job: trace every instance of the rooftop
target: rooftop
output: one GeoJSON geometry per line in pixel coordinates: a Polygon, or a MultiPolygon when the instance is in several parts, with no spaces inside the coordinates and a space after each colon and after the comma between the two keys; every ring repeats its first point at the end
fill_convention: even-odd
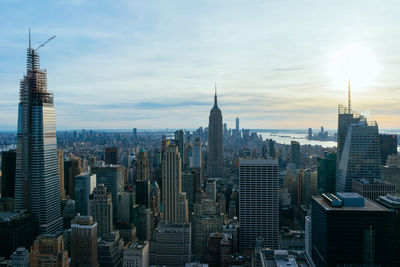
{"type": "Polygon", "coordinates": [[[270,159],[258,158],[254,158],[250,159],[240,158],[239,160],[239,164],[242,165],[263,165],[278,164],[278,160],[276,159],[270,159]]]}
{"type": "MultiPolygon", "coordinates": [[[[383,212],[388,211],[387,209],[369,200],[364,198],[364,205],[360,207],[361,206],[331,206],[329,202],[325,200],[324,199],[323,197],[319,196],[313,196],[312,198],[326,210],[331,211],[329,210],[336,211],[341,211],[339,210],[348,211],[378,211],[383,212]]],[[[355,193],[341,193],[343,197],[343,194],[346,196],[354,196],[353,194],[359,196],[359,195],[355,193]]]]}

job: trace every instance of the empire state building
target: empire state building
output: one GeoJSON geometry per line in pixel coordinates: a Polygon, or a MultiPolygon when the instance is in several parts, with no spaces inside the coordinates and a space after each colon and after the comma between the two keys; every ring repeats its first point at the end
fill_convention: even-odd
{"type": "Polygon", "coordinates": [[[208,139],[208,173],[209,177],[219,178],[224,176],[223,159],[223,130],[222,113],[218,106],[217,101],[217,95],[215,91],[214,101],[214,105],[210,112],[209,118],[208,139]]]}
{"type": "Polygon", "coordinates": [[[54,233],[62,228],[63,221],[61,216],[58,159],[55,116],[53,94],[47,90],[47,75],[46,70],[40,69],[39,55],[36,51],[45,44],[43,44],[34,50],[29,43],[27,54],[27,72],[20,83],[20,101],[18,107],[18,120],[17,143],[15,197],[15,210],[27,210],[33,213],[38,223],[40,233],[54,233]]]}

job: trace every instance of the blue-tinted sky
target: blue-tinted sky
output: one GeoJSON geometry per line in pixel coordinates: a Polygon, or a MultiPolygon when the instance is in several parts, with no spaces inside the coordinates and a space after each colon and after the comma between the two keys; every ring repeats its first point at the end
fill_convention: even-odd
{"type": "Polygon", "coordinates": [[[49,89],[54,92],[58,129],[99,128],[193,128],[207,125],[216,82],[224,121],[232,128],[237,114],[241,119],[241,128],[299,128],[316,127],[337,128],[337,103],[346,104],[346,78],[336,74],[350,65],[345,63],[349,55],[358,54],[352,64],[358,71],[352,95],[354,109],[367,114],[370,119],[377,120],[381,128],[400,128],[400,6],[397,1],[273,1],[199,0],[87,1],[83,0],[65,1],[0,0],[0,129],[16,129],[19,81],[25,72],[25,59],[28,42],[28,28],[31,27],[33,47],[55,34],[56,38],[40,50],[42,68],[47,68],[49,89]]]}

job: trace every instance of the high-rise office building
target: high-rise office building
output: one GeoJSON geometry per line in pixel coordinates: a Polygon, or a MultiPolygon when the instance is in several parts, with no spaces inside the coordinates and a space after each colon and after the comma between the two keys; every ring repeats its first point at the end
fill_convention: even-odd
{"type": "Polygon", "coordinates": [[[208,167],[208,176],[213,178],[218,177],[224,177],[224,169],[223,148],[222,115],[221,111],[218,106],[217,101],[217,95],[215,91],[214,101],[214,105],[210,112],[209,118],[208,137],[208,157],[207,161],[208,167]]]}
{"type": "Polygon", "coordinates": [[[177,223],[188,223],[189,221],[188,202],[186,197],[186,193],[182,192],[178,194],[177,199],[177,223]]]}
{"type": "MultiPolygon", "coordinates": [[[[181,201],[185,202],[186,196],[181,196],[182,192],[181,158],[178,151],[178,147],[174,144],[171,144],[166,148],[162,165],[162,184],[163,182],[162,191],[163,219],[169,222],[177,223],[178,222],[186,221],[186,218],[181,218],[178,216],[186,214],[185,212],[179,209],[184,208],[184,206],[181,201]]],[[[185,210],[188,208],[186,206],[185,210]]]]}
{"type": "Polygon", "coordinates": [[[161,203],[160,189],[158,184],[156,181],[152,181],[151,183],[150,196],[150,207],[153,213],[158,213],[160,210],[160,201],[161,203]]]}
{"type": "Polygon", "coordinates": [[[385,196],[388,194],[394,195],[396,191],[396,187],[395,185],[385,181],[383,181],[380,179],[374,180],[358,179],[354,179],[352,182],[352,192],[358,193],[360,195],[372,201],[376,201],[380,196],[385,196]]]}
{"type": "Polygon", "coordinates": [[[135,193],[131,192],[123,192],[118,194],[118,223],[126,225],[130,224],[133,213],[133,209],[135,205],[136,202],[135,197],[135,193]]]}
{"type": "Polygon", "coordinates": [[[91,172],[96,175],[97,185],[102,184],[106,187],[108,192],[111,193],[112,198],[113,210],[113,217],[116,222],[118,216],[117,211],[118,213],[118,193],[124,192],[125,167],[121,165],[106,165],[104,166],[95,167],[91,168],[91,172]]]}
{"type": "Polygon", "coordinates": [[[138,138],[137,133],[137,128],[133,128],[132,135],[132,137],[134,141],[137,140],[137,136],[138,138]]]}
{"type": "Polygon", "coordinates": [[[136,203],[141,205],[145,205],[146,207],[150,207],[150,181],[148,180],[144,180],[140,181],[137,181],[136,184],[136,203]]]}
{"type": "Polygon", "coordinates": [[[150,239],[151,231],[151,214],[150,209],[147,208],[143,205],[134,205],[132,220],[132,221],[136,227],[136,232],[137,238],[141,241],[147,241],[150,239]]]}
{"type": "Polygon", "coordinates": [[[317,194],[317,172],[313,171],[309,169],[303,170],[303,169],[299,171],[298,178],[298,186],[300,187],[297,193],[298,195],[298,205],[302,205],[309,206],[311,203],[311,197],[317,194]]]}
{"type": "Polygon", "coordinates": [[[184,134],[183,130],[179,130],[175,131],[175,142],[178,147],[178,151],[180,155],[181,159],[181,164],[183,170],[184,162],[184,157],[185,159],[184,150],[184,134]]]}
{"type": "Polygon", "coordinates": [[[113,229],[113,207],[111,194],[107,192],[107,190],[104,184],[98,184],[96,188],[93,191],[91,198],[89,202],[90,208],[90,213],[89,215],[93,217],[93,219],[98,225],[97,230],[98,228],[98,235],[103,236],[107,235],[111,233],[113,229]]]}
{"type": "Polygon", "coordinates": [[[65,184],[64,179],[64,153],[62,150],[58,150],[58,169],[59,177],[60,195],[60,199],[62,200],[66,199],[66,197],[64,185],[65,184]]]}
{"type": "Polygon", "coordinates": [[[223,218],[220,216],[196,213],[193,219],[193,228],[192,232],[193,238],[193,247],[194,255],[196,259],[202,262],[207,262],[207,241],[210,234],[216,232],[221,232],[223,224],[223,218]]]}
{"type": "Polygon", "coordinates": [[[239,133],[240,129],[239,124],[239,118],[237,115],[236,120],[236,128],[235,128],[237,133],[239,133]]]}
{"type": "Polygon", "coordinates": [[[63,236],[56,236],[47,234],[38,236],[31,247],[30,254],[30,267],[68,267],[68,253],[64,246],[63,236]]]}
{"type": "Polygon", "coordinates": [[[18,120],[17,143],[16,166],[15,197],[14,209],[19,210],[27,210],[32,211],[39,223],[39,229],[41,233],[52,233],[62,228],[63,221],[61,216],[60,191],[58,172],[58,157],[53,93],[47,90],[47,71],[40,69],[39,53],[29,45],[27,52],[27,72],[20,84],[20,100],[18,108],[18,120]]]}
{"type": "Polygon", "coordinates": [[[180,224],[161,222],[158,226],[154,231],[151,239],[149,243],[149,257],[150,265],[163,266],[183,266],[191,261],[191,229],[190,224],[180,224]]]}
{"type": "Polygon", "coordinates": [[[99,267],[121,267],[122,265],[123,250],[124,242],[119,235],[119,231],[115,231],[108,235],[101,238],[98,243],[98,261],[99,267]]]}
{"type": "Polygon", "coordinates": [[[76,213],[76,208],[75,201],[71,199],[69,199],[66,203],[64,208],[63,213],[64,229],[69,229],[71,226],[71,222],[74,217],[75,219],[76,213]]]}
{"type": "Polygon", "coordinates": [[[366,199],[355,193],[337,193],[336,195],[332,194],[324,194],[320,196],[313,197],[311,214],[312,236],[312,259],[316,266],[326,267],[341,266],[390,266],[389,261],[393,256],[393,248],[391,248],[388,241],[391,234],[388,227],[390,216],[389,210],[366,199]]]}
{"type": "Polygon", "coordinates": [[[136,181],[145,181],[149,180],[149,160],[147,151],[146,151],[142,148],[141,148],[137,156],[137,162],[136,160],[137,168],[137,176],[136,181]]]}
{"type": "Polygon", "coordinates": [[[11,212],[0,212],[0,255],[7,258],[20,246],[24,246],[28,248],[32,243],[35,239],[38,233],[38,227],[37,222],[32,214],[27,212],[21,211],[17,213],[11,212]]]}
{"type": "Polygon", "coordinates": [[[216,201],[216,181],[214,180],[207,180],[206,183],[206,198],[212,200],[212,201],[216,201]]]}
{"type": "Polygon", "coordinates": [[[318,190],[321,192],[334,193],[337,191],[335,190],[336,184],[336,153],[332,152],[325,152],[323,157],[318,157],[317,160],[318,185],[318,190]]]}
{"type": "Polygon", "coordinates": [[[379,136],[380,147],[381,159],[381,164],[384,165],[386,164],[386,161],[389,155],[397,155],[397,135],[381,134],[379,136]]]}
{"type": "Polygon", "coordinates": [[[348,108],[344,107],[346,106],[340,105],[338,107],[338,121],[337,142],[337,164],[338,166],[341,159],[341,156],[344,148],[347,135],[349,128],[349,126],[353,123],[357,123],[361,121],[365,121],[367,119],[366,118],[358,113],[351,110],[350,103],[348,108]]]}
{"type": "Polygon", "coordinates": [[[375,201],[380,205],[390,210],[391,214],[391,218],[389,226],[389,231],[391,238],[387,240],[390,248],[394,249],[394,253],[388,256],[390,257],[389,266],[400,266],[400,197],[392,195],[387,195],[385,196],[381,196],[375,201]]]}
{"type": "Polygon", "coordinates": [[[268,142],[269,148],[269,153],[270,157],[275,158],[275,145],[274,140],[270,139],[268,142]]]}
{"type": "Polygon", "coordinates": [[[11,150],[7,151],[3,151],[1,154],[1,174],[2,172],[1,179],[1,189],[0,194],[1,192],[1,197],[5,197],[14,198],[15,192],[15,182],[16,160],[16,154],[17,154],[16,150],[11,150]]]}
{"type": "Polygon", "coordinates": [[[105,164],[114,164],[114,165],[118,164],[118,147],[106,147],[105,150],[105,164]]]}
{"type": "Polygon", "coordinates": [[[336,190],[339,192],[351,192],[352,188],[352,179],[366,179],[371,181],[375,179],[381,179],[381,162],[379,141],[378,126],[376,122],[367,122],[366,118],[356,123],[352,123],[348,126],[348,130],[341,155],[336,175],[336,190]]]}
{"type": "Polygon", "coordinates": [[[193,167],[196,168],[201,168],[202,164],[202,157],[201,142],[200,137],[195,137],[195,139],[193,151],[193,167]]]}
{"type": "Polygon", "coordinates": [[[300,168],[300,146],[299,142],[295,141],[291,141],[291,163],[294,163],[296,166],[296,168],[300,168]]]}
{"type": "Polygon", "coordinates": [[[81,159],[77,157],[73,157],[68,160],[64,162],[64,182],[65,182],[64,186],[67,196],[68,194],[71,199],[74,199],[74,179],[77,175],[81,174],[84,170],[81,163],[81,159]]]}
{"type": "Polygon", "coordinates": [[[80,213],[80,215],[89,215],[89,198],[93,191],[96,186],[96,175],[88,172],[85,172],[75,177],[75,188],[74,192],[75,200],[75,207],[76,213],[80,213]]]}
{"type": "Polygon", "coordinates": [[[91,216],[77,216],[72,220],[71,229],[71,267],[98,267],[97,256],[97,224],[91,216]]]}
{"type": "Polygon", "coordinates": [[[278,249],[279,219],[279,203],[278,160],[269,160],[258,158],[260,159],[239,159],[239,187],[240,185],[239,197],[240,247],[241,250],[255,248],[256,238],[261,237],[265,240],[266,246],[272,249],[278,249]]]}

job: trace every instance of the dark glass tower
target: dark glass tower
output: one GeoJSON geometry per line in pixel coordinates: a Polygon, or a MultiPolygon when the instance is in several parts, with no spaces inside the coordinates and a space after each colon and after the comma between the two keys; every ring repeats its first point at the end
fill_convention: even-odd
{"type": "Polygon", "coordinates": [[[16,158],[16,151],[14,150],[10,150],[8,151],[3,151],[1,155],[2,159],[2,171],[1,192],[1,196],[3,197],[7,197],[14,198],[15,186],[15,180],[16,158]]]}
{"type": "Polygon", "coordinates": [[[15,200],[15,210],[28,210],[32,212],[39,224],[39,229],[40,233],[52,233],[62,228],[63,223],[61,215],[58,158],[55,116],[53,94],[47,90],[47,75],[46,70],[40,69],[39,54],[29,45],[27,52],[27,73],[20,83],[20,100],[18,108],[18,121],[17,144],[16,167],[15,200]]]}
{"type": "Polygon", "coordinates": [[[208,173],[209,177],[223,177],[223,132],[222,113],[218,106],[217,101],[217,96],[215,92],[214,101],[214,105],[210,112],[209,118],[208,141],[208,173]]]}

